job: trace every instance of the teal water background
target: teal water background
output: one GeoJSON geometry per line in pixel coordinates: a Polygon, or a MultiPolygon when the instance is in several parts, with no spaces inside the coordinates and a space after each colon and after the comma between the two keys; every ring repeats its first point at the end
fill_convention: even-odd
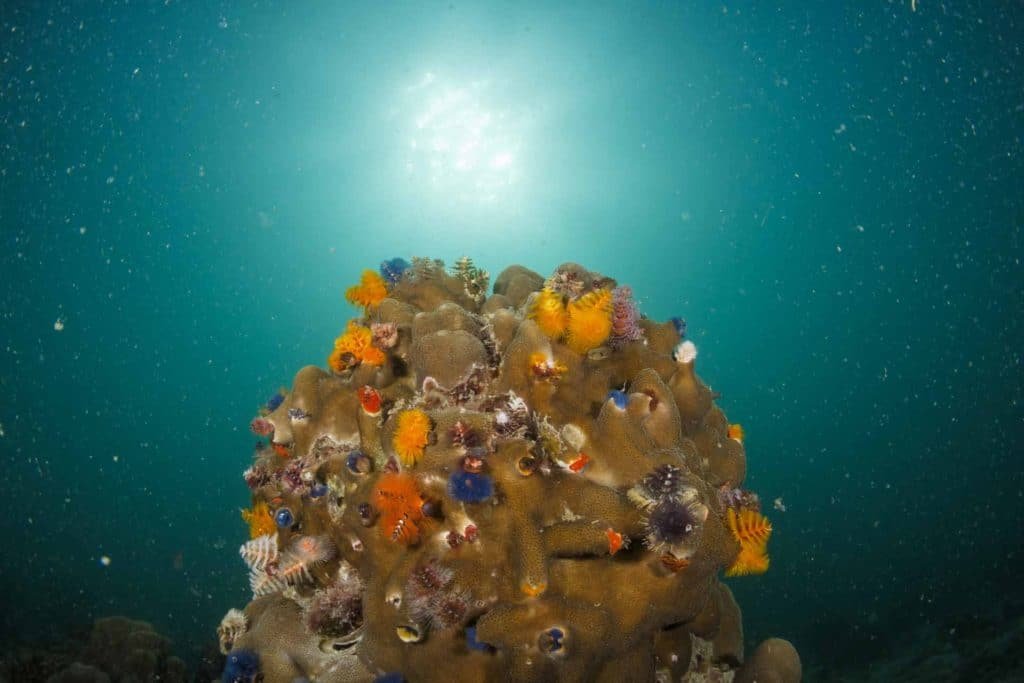
{"type": "Polygon", "coordinates": [[[1021,615],[1022,419],[1022,124],[1024,116],[1021,7],[1012,3],[918,1],[870,3],[670,3],[648,5],[415,3],[376,8],[329,3],[4,3],[0,10],[0,303],[0,414],[4,499],[0,642],[51,641],[103,614],[125,614],[151,621],[192,658],[209,640],[222,613],[247,601],[246,575],[236,551],[247,534],[237,512],[249,502],[242,479],[254,439],[246,428],[259,405],[306,363],[323,365],[333,339],[355,312],[341,295],[363,270],[393,256],[471,257],[494,274],[516,262],[545,274],[571,260],[631,284],[647,316],[683,316],[700,351],[696,367],[732,420],[746,426],[750,486],[764,498],[775,526],[768,574],[729,581],[744,611],[748,645],[773,634],[793,640],[807,661],[826,667],[891,655],[919,624],[1021,615]],[[485,155],[459,168],[460,142],[485,155]]]}

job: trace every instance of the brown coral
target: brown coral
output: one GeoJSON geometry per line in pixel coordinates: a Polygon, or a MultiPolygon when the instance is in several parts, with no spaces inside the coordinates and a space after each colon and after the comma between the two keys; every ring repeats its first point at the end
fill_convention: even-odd
{"type": "Polygon", "coordinates": [[[371,680],[371,672],[401,672],[408,680],[654,680],[655,672],[672,680],[725,678],[793,681],[800,661],[786,641],[767,641],[744,666],[740,609],[717,577],[763,550],[767,527],[752,515],[753,494],[742,489],[747,460],[741,439],[694,370],[696,348],[669,325],[638,318],[646,343],[613,343],[612,279],[564,263],[548,281],[522,267],[509,268],[495,279],[495,294],[483,301],[484,273],[464,259],[449,273],[440,262],[415,258],[412,268],[366,318],[352,322],[336,344],[329,373],[312,367],[301,370],[285,403],[270,417],[276,441],[289,445],[289,458],[258,461],[270,481],[254,489],[256,505],[279,495],[298,521],[278,539],[289,562],[311,538],[329,548],[288,578],[270,561],[258,598],[244,611],[248,630],[233,636],[234,647],[257,650],[266,680],[371,680]]]}

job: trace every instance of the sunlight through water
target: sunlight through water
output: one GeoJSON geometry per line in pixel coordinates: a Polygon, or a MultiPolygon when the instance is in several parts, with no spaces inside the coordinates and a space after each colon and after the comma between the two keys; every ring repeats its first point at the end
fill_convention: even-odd
{"type": "Polygon", "coordinates": [[[502,107],[495,94],[495,85],[486,78],[461,85],[446,82],[429,71],[405,91],[407,102],[400,119],[405,128],[404,168],[407,181],[414,190],[426,192],[438,199],[487,204],[502,201],[521,178],[521,128],[513,113],[502,107]]]}

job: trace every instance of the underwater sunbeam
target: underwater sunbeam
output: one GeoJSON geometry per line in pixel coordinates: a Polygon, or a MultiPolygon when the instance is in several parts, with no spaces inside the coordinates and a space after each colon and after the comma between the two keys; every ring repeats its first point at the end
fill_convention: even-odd
{"type": "Polygon", "coordinates": [[[521,147],[520,132],[512,114],[495,103],[490,80],[477,80],[463,86],[446,83],[432,73],[427,73],[405,91],[408,99],[401,118],[402,125],[407,127],[404,160],[406,178],[410,185],[439,198],[477,203],[491,203],[501,200],[517,181],[520,173],[519,152],[521,147]]]}

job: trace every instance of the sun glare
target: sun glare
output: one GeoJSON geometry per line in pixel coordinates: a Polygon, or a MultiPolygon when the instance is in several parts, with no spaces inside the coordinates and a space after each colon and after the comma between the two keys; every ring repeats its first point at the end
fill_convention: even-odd
{"type": "Polygon", "coordinates": [[[450,199],[486,203],[498,201],[516,184],[520,172],[518,154],[520,147],[519,132],[511,113],[501,108],[490,81],[480,80],[461,86],[444,82],[434,74],[428,73],[406,91],[408,106],[403,109],[410,114],[404,118],[408,127],[404,167],[410,184],[450,199]]]}

